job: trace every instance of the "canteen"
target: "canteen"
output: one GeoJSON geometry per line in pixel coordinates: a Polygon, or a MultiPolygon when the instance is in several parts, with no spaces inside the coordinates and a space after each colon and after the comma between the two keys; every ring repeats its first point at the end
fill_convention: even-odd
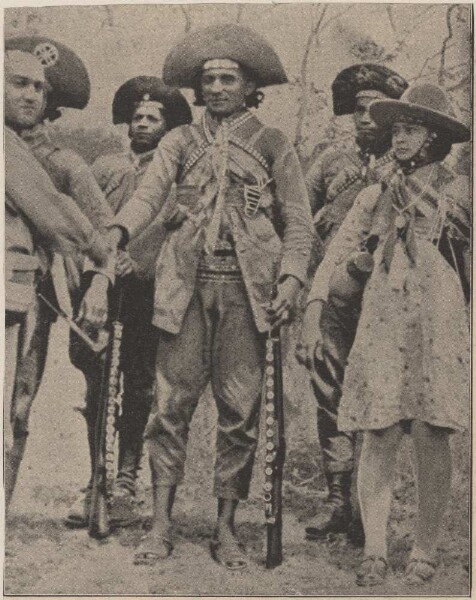
{"type": "Polygon", "coordinates": [[[367,281],[371,274],[374,266],[374,260],[372,254],[366,249],[353,252],[348,258],[337,265],[330,279],[329,292],[330,297],[339,299],[346,302],[354,301],[361,298],[367,281]]]}

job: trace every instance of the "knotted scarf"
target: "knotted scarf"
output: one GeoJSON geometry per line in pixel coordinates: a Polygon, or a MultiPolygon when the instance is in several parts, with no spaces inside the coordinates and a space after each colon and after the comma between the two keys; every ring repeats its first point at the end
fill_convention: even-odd
{"type": "Polygon", "coordinates": [[[434,170],[433,167],[427,178],[422,181],[413,174],[407,176],[400,170],[394,173],[385,184],[389,195],[392,206],[390,217],[389,233],[384,245],[382,258],[386,272],[389,273],[397,244],[400,241],[411,266],[415,264],[417,253],[415,238],[415,220],[417,212],[432,220],[436,219],[439,206],[439,194],[432,181],[434,170]]]}

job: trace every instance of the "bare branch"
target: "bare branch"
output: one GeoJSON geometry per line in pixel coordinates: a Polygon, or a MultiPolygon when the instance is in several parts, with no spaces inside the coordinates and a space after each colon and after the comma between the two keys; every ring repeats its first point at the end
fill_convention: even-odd
{"type": "Polygon", "coordinates": [[[114,20],[113,7],[110,5],[103,5],[103,6],[105,13],[105,17],[103,21],[102,22],[101,27],[102,29],[105,25],[106,26],[110,28],[114,27],[114,20]]]}
{"type": "Polygon", "coordinates": [[[417,80],[421,77],[422,77],[426,69],[431,62],[432,61],[440,55],[441,50],[440,49],[432,55],[426,58],[419,72],[412,80],[413,81],[417,80]]]}
{"type": "Polygon", "coordinates": [[[191,17],[189,7],[190,9],[189,5],[179,4],[180,8],[185,20],[184,32],[187,33],[190,31],[191,27],[191,17]]]}
{"type": "Polygon", "coordinates": [[[351,11],[355,8],[355,5],[351,5],[353,6],[349,6],[333,16],[327,19],[327,21],[323,24],[321,28],[321,32],[328,28],[333,22],[339,19],[347,13],[351,11]]]}
{"type": "Polygon", "coordinates": [[[304,120],[308,110],[309,96],[310,92],[308,84],[308,65],[310,57],[310,53],[313,46],[317,41],[317,36],[321,27],[323,20],[329,5],[317,5],[316,11],[319,15],[315,24],[312,24],[305,46],[300,69],[300,76],[299,80],[302,91],[297,116],[297,124],[294,141],[294,144],[299,154],[299,148],[303,141],[303,134],[304,120]]]}
{"type": "Polygon", "coordinates": [[[236,23],[238,24],[240,23],[242,18],[244,5],[242,4],[238,4],[237,7],[236,23]]]}
{"type": "Polygon", "coordinates": [[[389,4],[386,4],[386,10],[389,22],[393,32],[396,34],[397,30],[393,14],[393,5],[389,4]]]}
{"type": "Polygon", "coordinates": [[[453,12],[459,8],[457,4],[453,4],[448,7],[446,14],[446,21],[448,33],[447,37],[444,40],[441,48],[440,61],[440,66],[438,76],[438,81],[439,85],[444,86],[445,74],[445,70],[446,54],[448,47],[449,42],[453,39],[453,31],[452,18],[453,12]]]}

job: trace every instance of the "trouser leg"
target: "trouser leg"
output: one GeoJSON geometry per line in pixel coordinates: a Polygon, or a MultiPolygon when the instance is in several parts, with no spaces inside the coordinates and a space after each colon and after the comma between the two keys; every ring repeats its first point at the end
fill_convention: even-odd
{"type": "Polygon", "coordinates": [[[32,327],[32,332],[29,337],[27,347],[24,346],[22,355],[16,372],[14,398],[14,409],[15,429],[20,430],[24,433],[28,433],[28,424],[31,408],[40,386],[45,370],[51,325],[51,315],[45,306],[39,302],[34,309],[34,314],[28,315],[28,319],[35,319],[34,324],[29,323],[27,327],[32,327]]]}
{"type": "Polygon", "coordinates": [[[122,414],[118,423],[119,437],[119,450],[117,483],[119,487],[127,488],[130,492],[135,493],[135,483],[143,449],[143,436],[154,398],[155,380],[155,364],[158,330],[151,324],[153,309],[153,283],[135,280],[130,282],[125,294],[123,335],[121,349],[121,360],[124,377],[124,390],[122,402],[122,414]]]}
{"type": "Polygon", "coordinates": [[[331,299],[323,308],[320,325],[323,336],[324,345],[322,361],[315,361],[314,369],[311,375],[311,384],[318,404],[317,413],[318,436],[321,449],[323,468],[329,491],[327,504],[317,517],[312,525],[306,528],[307,539],[320,539],[334,533],[347,533],[353,542],[360,546],[363,542],[362,526],[359,519],[352,523],[351,487],[354,464],[355,440],[354,434],[339,431],[337,427],[337,419],[347,359],[355,337],[360,307],[339,306],[331,299]]]}
{"type": "Polygon", "coordinates": [[[146,429],[145,436],[150,462],[154,486],[172,487],[180,483],[183,478],[190,423],[199,399],[209,381],[209,342],[207,338],[207,328],[200,295],[196,292],[189,305],[180,332],[176,335],[159,330],[155,369],[156,370],[155,399],[146,429]]]}
{"type": "Polygon", "coordinates": [[[42,303],[38,302],[25,317],[21,327],[16,336],[16,351],[12,349],[7,352],[16,352],[16,365],[11,371],[9,378],[13,375],[13,390],[9,381],[8,385],[12,390],[10,394],[10,410],[9,422],[11,429],[11,449],[7,450],[6,499],[7,505],[11,499],[26,446],[30,411],[43,377],[46,361],[51,323],[51,316],[42,303]]]}
{"type": "Polygon", "coordinates": [[[5,361],[4,392],[4,453],[5,475],[5,502],[7,511],[12,496],[16,480],[18,469],[17,462],[14,457],[15,456],[14,445],[15,441],[13,429],[12,408],[15,380],[19,356],[21,321],[21,317],[7,312],[5,322],[5,361]]]}
{"type": "Polygon", "coordinates": [[[323,361],[316,361],[311,378],[311,383],[318,406],[317,412],[318,420],[318,434],[321,450],[324,470],[326,474],[348,472],[352,472],[354,463],[354,457],[355,435],[337,430],[337,416],[342,392],[342,388],[347,360],[355,335],[358,322],[359,308],[339,307],[331,301],[323,307],[320,325],[324,340],[323,361]]]}
{"type": "Polygon", "coordinates": [[[244,285],[242,282],[213,283],[217,287],[217,316],[212,355],[212,387],[218,411],[218,428],[217,432],[214,492],[218,498],[234,500],[245,499],[248,495],[258,438],[260,397],[264,359],[264,338],[256,328],[244,285]]]}

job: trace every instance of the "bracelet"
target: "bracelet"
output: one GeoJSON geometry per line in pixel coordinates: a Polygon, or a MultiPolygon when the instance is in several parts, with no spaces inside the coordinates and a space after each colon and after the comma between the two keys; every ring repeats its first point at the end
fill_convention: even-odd
{"type": "Polygon", "coordinates": [[[316,298],[309,300],[306,304],[306,308],[311,305],[311,304],[317,302],[321,302],[324,306],[326,303],[326,301],[321,298],[316,298]]]}

